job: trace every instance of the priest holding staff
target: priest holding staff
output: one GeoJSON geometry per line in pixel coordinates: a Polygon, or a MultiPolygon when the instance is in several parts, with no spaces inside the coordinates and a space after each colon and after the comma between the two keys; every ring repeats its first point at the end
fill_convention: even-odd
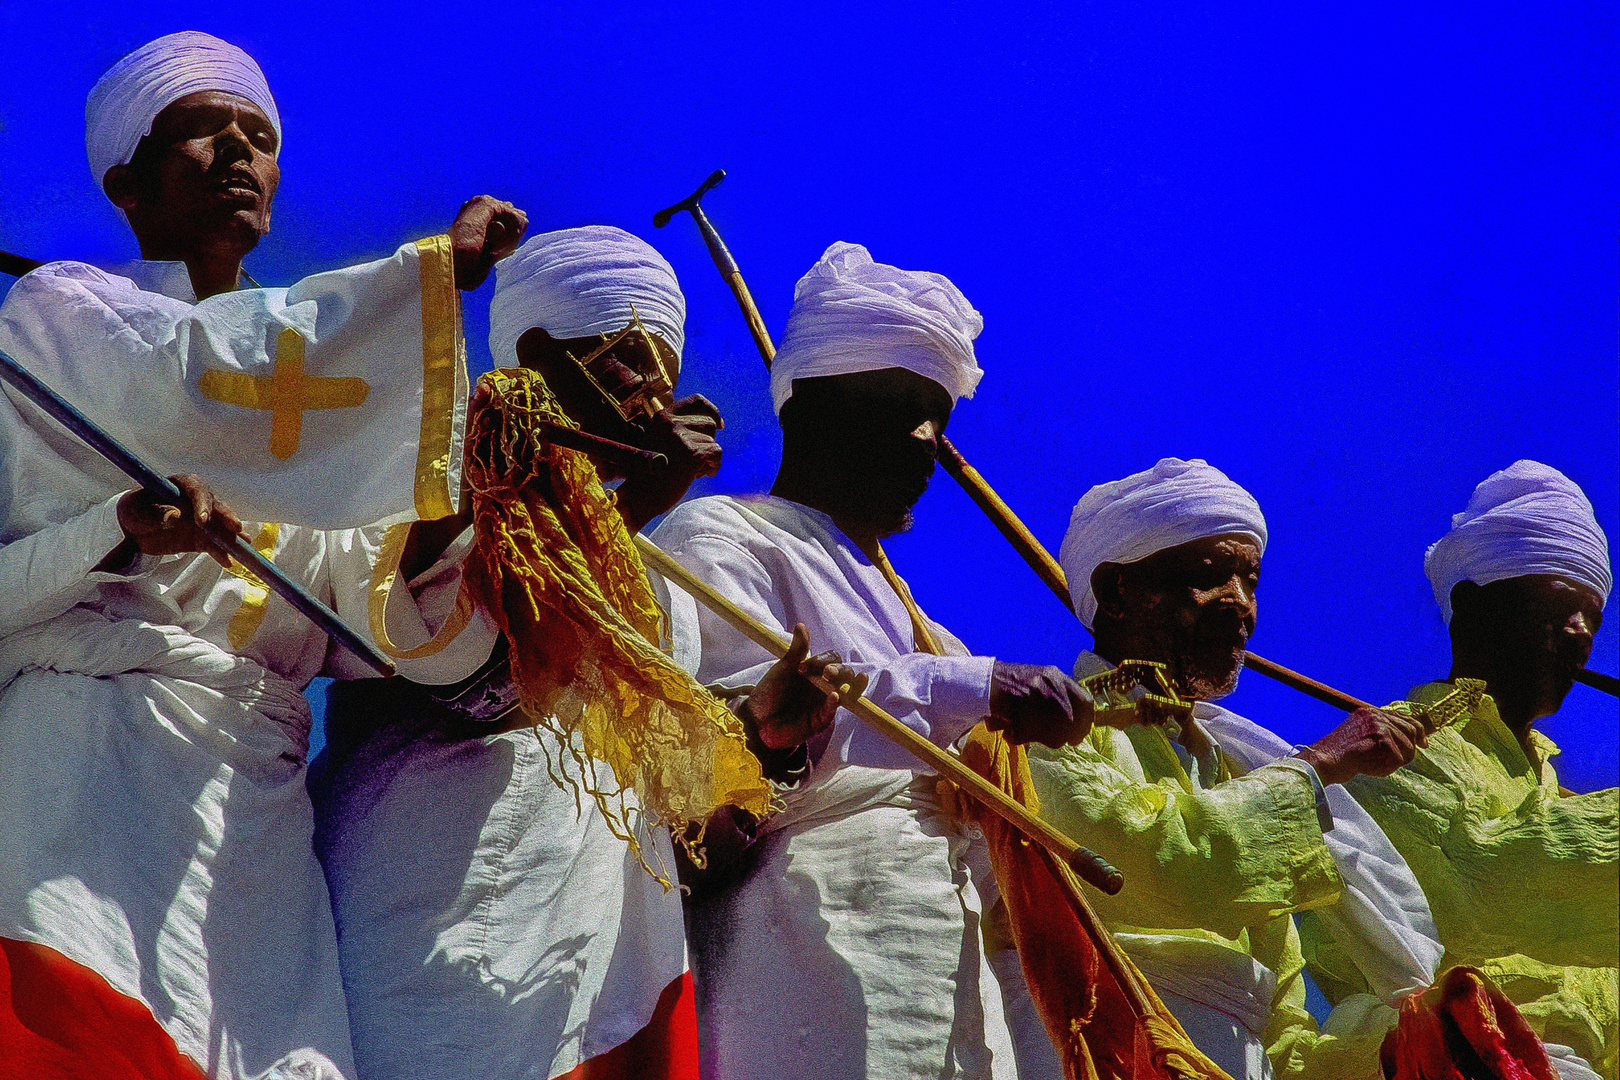
{"type": "MultiPolygon", "coordinates": [[[[269,229],[283,130],[263,71],[240,49],[200,32],[161,37],[118,61],[89,93],[85,139],[93,177],[129,221],[143,258],[110,272],[77,262],[49,263],[18,281],[0,308],[0,346],[161,473],[178,474],[187,505],[161,505],[10,389],[0,400],[0,762],[0,952],[9,972],[0,1006],[0,1059],[38,1075],[117,1075],[120,1062],[143,1062],[154,1074],[221,1077],[352,1075],[350,1041],[327,891],[313,851],[303,764],[312,717],[300,690],[317,674],[356,675],[364,671],[244,569],[203,554],[205,529],[239,533],[352,625],[365,625],[373,539],[356,526],[452,514],[459,491],[465,388],[456,288],[473,288],[520,239],[527,221],[513,206],[482,196],[464,205],[447,234],[404,245],[391,257],[276,288],[239,288],[242,259],[269,229]]],[[[391,633],[410,642],[446,618],[458,588],[456,565],[424,549],[421,571],[390,607],[391,633]]],[[[450,648],[412,671],[454,677],[483,658],[450,648]]]]}

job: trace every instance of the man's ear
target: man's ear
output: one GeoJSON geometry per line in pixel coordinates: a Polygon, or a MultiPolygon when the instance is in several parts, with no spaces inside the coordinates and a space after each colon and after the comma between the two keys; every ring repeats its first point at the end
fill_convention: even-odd
{"type": "Polygon", "coordinates": [[[104,176],[102,186],[109,199],[119,208],[127,213],[136,207],[139,201],[138,185],[133,171],[129,165],[114,165],[108,169],[104,176]]]}
{"type": "Polygon", "coordinates": [[[520,366],[538,371],[544,376],[548,376],[550,371],[549,363],[555,359],[552,354],[556,351],[555,341],[543,327],[534,326],[523,332],[515,344],[515,350],[520,366]]]}
{"type": "Polygon", "coordinates": [[[1116,620],[1122,618],[1125,612],[1124,591],[1125,570],[1120,564],[1105,562],[1096,567],[1091,576],[1092,591],[1097,600],[1099,614],[1116,620]]]}

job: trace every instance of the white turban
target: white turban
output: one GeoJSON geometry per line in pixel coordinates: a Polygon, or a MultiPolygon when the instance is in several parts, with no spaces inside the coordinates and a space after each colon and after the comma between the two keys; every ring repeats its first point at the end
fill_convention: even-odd
{"type": "Polygon", "coordinates": [[[1076,614],[1084,625],[1091,628],[1098,605],[1090,583],[1094,570],[1103,563],[1131,564],[1169,547],[1212,536],[1238,533],[1253,539],[1264,553],[1268,531],[1258,503],[1250,493],[1201,459],[1164,458],[1149,470],[1091,488],[1076,504],[1059,554],[1066,575],[1076,614]]]}
{"type": "Polygon", "coordinates": [[[188,94],[211,90],[236,94],[256,104],[269,119],[277,135],[277,156],[280,148],[281,128],[278,110],[259,64],[239,48],[203,32],[185,31],[158,38],[121,59],[100,78],[90,92],[86,104],[86,151],[96,185],[100,187],[109,168],[128,163],[141,139],[151,131],[153,121],[164,108],[188,94]]]}
{"type": "Polygon", "coordinates": [[[777,414],[792,393],[792,380],[896,367],[913,371],[938,383],[956,400],[971,396],[982,375],[972,344],[983,328],[983,319],[951,281],[940,274],[904,270],[874,261],[865,247],[837,241],[796,285],[792,309],[771,372],[771,392],[777,414]]]}
{"type": "Polygon", "coordinates": [[[1452,616],[1451,591],[1458,582],[1466,580],[1485,585],[1500,580],[1533,574],[1552,574],[1572,579],[1597,590],[1605,604],[1612,587],[1607,540],[1594,515],[1592,506],[1580,488],[1556,469],[1531,460],[1520,460],[1488,477],[1476,487],[1464,511],[1453,516],[1451,531],[1426,550],[1425,570],[1448,625],[1452,616]]]}
{"type": "Polygon", "coordinates": [[[649,244],[630,233],[612,226],[585,226],[534,235],[496,266],[497,286],[490,310],[490,349],[497,366],[517,367],[516,343],[525,331],[537,326],[558,340],[619,332],[631,322],[632,309],[647,330],[658,335],[680,358],[684,345],[685,301],[672,266],[649,244]]]}

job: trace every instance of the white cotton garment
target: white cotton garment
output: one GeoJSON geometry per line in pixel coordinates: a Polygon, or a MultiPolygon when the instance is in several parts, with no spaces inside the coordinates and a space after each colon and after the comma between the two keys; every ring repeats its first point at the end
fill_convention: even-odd
{"type": "Polygon", "coordinates": [[[673,268],[656,249],[635,235],[611,226],[594,225],[547,232],[532,237],[496,266],[497,288],[490,307],[490,349],[497,366],[517,367],[516,342],[529,328],[540,327],[557,340],[615,333],[630,324],[633,315],[681,356],[683,351],[686,304],[673,268]]]}
{"type": "Polygon", "coordinates": [[[983,318],[949,279],[937,273],[904,270],[875,261],[864,246],[840,241],[831,245],[795,286],[794,301],[771,371],[772,402],[778,415],[792,393],[793,380],[897,367],[922,375],[941,385],[955,401],[972,396],[982,375],[972,344],[983,328],[983,318]]]}
{"type": "Polygon", "coordinates": [[[94,181],[100,188],[108,168],[128,163],[141,139],[150,133],[154,120],[163,109],[182,97],[202,91],[222,91],[242,96],[263,110],[276,132],[278,156],[282,132],[278,109],[261,68],[245,51],[212,35],[196,31],[185,31],[160,37],[125,56],[104,73],[91,90],[86,103],[86,151],[94,181]]]}
{"type": "MultiPolygon", "coordinates": [[[[762,828],[749,871],[739,882],[694,905],[689,914],[703,1076],[715,1080],[854,1080],[895,1077],[1003,1080],[1018,1075],[1003,991],[981,945],[981,912],[993,903],[994,887],[972,869],[984,864],[982,832],[951,819],[939,806],[936,776],[841,709],[825,752],[762,828]]],[[[781,633],[802,621],[815,649],[836,649],[854,669],[871,675],[868,698],[938,745],[949,746],[987,713],[993,658],[969,656],[961,641],[931,622],[945,655],[917,652],[909,613],[887,580],[825,514],[785,499],[713,497],[686,502],[668,515],[652,539],[683,564],[754,617],[781,633]]],[[[677,655],[696,659],[699,681],[735,685],[756,682],[771,656],[679,590],[670,588],[670,622],[677,655]]]]}
{"type": "Polygon", "coordinates": [[[1510,578],[1534,574],[1552,574],[1572,579],[1596,590],[1605,603],[1613,587],[1607,540],[1583,491],[1560,471],[1542,463],[1522,459],[1488,477],[1476,487],[1464,511],[1453,516],[1451,531],[1427,549],[1424,567],[1448,625],[1452,615],[1451,590],[1464,579],[1483,585],[1510,578]]]}
{"type": "Polygon", "coordinates": [[[1098,605],[1090,583],[1093,571],[1103,563],[1130,564],[1170,547],[1211,536],[1233,534],[1253,538],[1263,553],[1267,540],[1266,523],[1257,501],[1249,492],[1203,460],[1166,457],[1150,469],[1091,489],[1076,503],[1060,551],[1060,562],[1066,574],[1075,611],[1083,625],[1091,628],[1098,605]]]}

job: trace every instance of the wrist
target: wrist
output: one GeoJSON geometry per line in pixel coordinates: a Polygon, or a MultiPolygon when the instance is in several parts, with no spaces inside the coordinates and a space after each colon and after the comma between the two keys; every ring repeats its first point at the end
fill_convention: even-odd
{"type": "Polygon", "coordinates": [[[1313,747],[1307,746],[1297,746],[1293,756],[1308,764],[1315,772],[1320,782],[1326,785],[1341,783],[1353,776],[1353,772],[1346,775],[1341,761],[1336,757],[1328,755],[1313,747]]]}

